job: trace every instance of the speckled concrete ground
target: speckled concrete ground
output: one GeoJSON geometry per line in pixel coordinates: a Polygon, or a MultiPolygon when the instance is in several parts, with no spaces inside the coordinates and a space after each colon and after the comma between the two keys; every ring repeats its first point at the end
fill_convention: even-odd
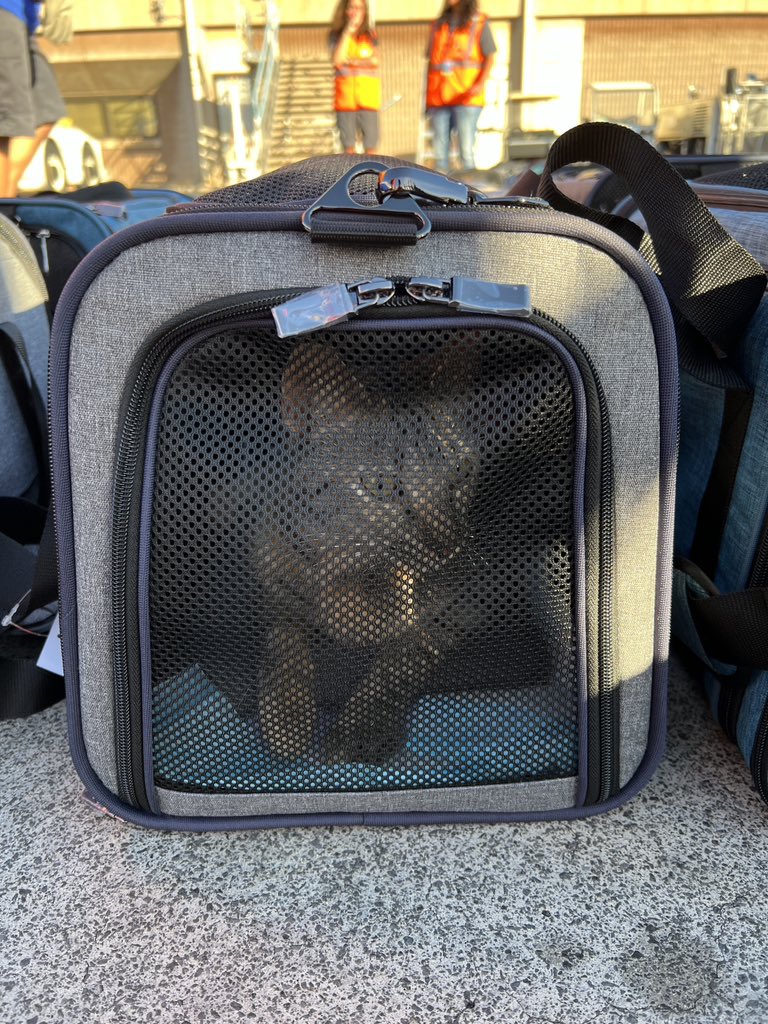
{"type": "Polygon", "coordinates": [[[585,822],[376,830],[338,829],[199,835],[149,833],[97,815],[79,800],[80,786],[68,759],[61,706],[33,719],[0,725],[3,803],[0,813],[0,950],[0,1021],[4,1024],[98,1024],[240,1022],[436,1024],[486,1022],[505,1024],[696,1024],[768,1022],[768,904],[765,873],[768,844],[768,812],[752,789],[738,754],[711,721],[703,701],[678,666],[673,680],[669,753],[651,785],[624,809],[585,822]]]}

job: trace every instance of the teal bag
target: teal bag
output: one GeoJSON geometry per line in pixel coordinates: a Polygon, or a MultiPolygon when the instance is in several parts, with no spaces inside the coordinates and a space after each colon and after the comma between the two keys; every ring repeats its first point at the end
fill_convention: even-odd
{"type": "Polygon", "coordinates": [[[681,373],[681,423],[675,544],[677,555],[673,595],[673,631],[705,665],[705,682],[713,713],[732,740],[737,743],[751,771],[758,791],[768,803],[768,301],[766,297],[726,366],[703,373],[684,367],[681,373]]]}
{"type": "MultiPolygon", "coordinates": [[[[768,802],[768,297],[764,296],[766,280],[760,269],[768,266],[768,215],[764,191],[754,190],[754,211],[713,211],[730,235],[713,231],[704,205],[687,201],[682,179],[633,133],[614,125],[590,124],[569,131],[553,145],[538,192],[563,211],[590,218],[616,231],[639,248],[657,270],[676,313],[680,374],[680,436],[675,515],[675,568],[673,584],[673,634],[690,648],[705,668],[705,684],[714,714],[745,757],[762,798],[768,802]],[[550,175],[575,161],[591,161],[609,168],[624,180],[650,233],[622,217],[586,208],[559,194],[550,175]]],[[[740,174],[740,180],[767,183],[761,164],[740,174]]]]}

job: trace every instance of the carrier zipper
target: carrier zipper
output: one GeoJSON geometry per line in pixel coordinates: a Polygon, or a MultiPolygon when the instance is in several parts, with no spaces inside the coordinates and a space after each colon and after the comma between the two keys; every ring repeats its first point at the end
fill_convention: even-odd
{"type": "Polygon", "coordinates": [[[753,777],[758,791],[763,800],[768,803],[768,773],[766,769],[768,749],[768,704],[763,711],[757,735],[755,739],[752,768],[753,777]]]}
{"type": "Polygon", "coordinates": [[[768,514],[766,514],[761,537],[759,542],[752,569],[749,587],[762,587],[768,585],[768,514]]]}
{"type": "Polygon", "coordinates": [[[39,242],[40,251],[40,265],[38,269],[46,276],[50,274],[50,267],[48,247],[48,242],[52,239],[58,239],[74,253],[79,261],[86,255],[86,250],[69,234],[52,230],[45,227],[38,228],[29,226],[22,221],[18,221],[19,227],[30,240],[39,242]]]}
{"type": "Polygon", "coordinates": [[[47,242],[51,235],[50,229],[46,228],[39,228],[34,234],[40,244],[42,270],[44,275],[50,274],[50,268],[47,242]]]}
{"type": "MultiPolygon", "coordinates": [[[[768,703],[763,711],[754,746],[751,769],[758,792],[764,801],[768,802],[768,772],[766,768],[768,761],[768,703]]],[[[749,580],[748,588],[768,586],[768,516],[767,514],[749,580]]]]}
{"type": "Polygon", "coordinates": [[[297,336],[347,320],[374,305],[382,305],[396,299],[399,306],[422,303],[432,303],[449,306],[459,312],[526,318],[531,317],[530,289],[524,285],[503,285],[461,277],[445,279],[413,277],[388,279],[380,278],[348,285],[334,285],[308,291],[274,307],[272,311],[279,338],[297,336]]]}
{"type": "Polygon", "coordinates": [[[123,801],[149,809],[145,792],[137,793],[136,779],[143,775],[133,769],[141,760],[138,746],[140,730],[134,727],[141,707],[141,695],[131,683],[128,661],[125,580],[129,546],[129,517],[125,512],[134,486],[138,464],[138,444],[142,423],[141,411],[148,397],[149,385],[155,373],[174,349],[208,321],[230,319],[246,314],[265,312],[286,296],[284,292],[279,295],[207,312],[188,321],[161,337],[141,363],[134,379],[123,417],[121,430],[118,436],[113,499],[114,508],[112,546],[112,626],[114,642],[114,685],[116,753],[118,781],[118,794],[123,801]]]}
{"type": "Polygon", "coordinates": [[[595,379],[600,410],[601,432],[601,471],[599,529],[600,544],[599,605],[598,619],[599,625],[599,656],[598,703],[600,763],[600,788],[598,802],[603,802],[619,790],[617,749],[618,743],[617,690],[614,685],[614,661],[612,624],[614,558],[613,529],[614,516],[612,454],[610,436],[610,423],[606,399],[591,357],[576,338],[558,320],[537,309],[536,318],[553,325],[567,336],[580,350],[595,379]]]}
{"type": "Polygon", "coordinates": [[[135,806],[148,806],[145,792],[137,792],[136,779],[143,778],[140,721],[141,698],[139,673],[131,673],[128,663],[126,569],[129,547],[130,518],[127,511],[136,483],[138,453],[147,402],[151,400],[151,382],[172,351],[206,325],[220,325],[255,314],[271,312],[280,338],[325,328],[377,306],[416,307],[425,305],[448,305],[460,313],[483,313],[527,319],[551,331],[553,327],[579,351],[592,375],[599,404],[601,432],[599,637],[599,802],[618,791],[616,698],[613,683],[613,648],[611,631],[613,554],[612,453],[607,405],[594,363],[577,338],[555,318],[531,307],[528,286],[495,285],[466,278],[439,279],[425,278],[378,278],[349,285],[338,285],[302,292],[283,292],[232,305],[217,303],[149,344],[151,348],[138,367],[123,413],[115,472],[112,565],[116,745],[119,797],[135,806]]]}

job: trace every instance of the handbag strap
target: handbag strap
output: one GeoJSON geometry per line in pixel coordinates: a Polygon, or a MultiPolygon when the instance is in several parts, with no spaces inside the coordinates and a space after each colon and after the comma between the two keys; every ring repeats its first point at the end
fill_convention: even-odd
{"type": "Polygon", "coordinates": [[[0,563],[3,569],[0,579],[0,719],[24,717],[49,706],[63,697],[63,679],[37,666],[37,660],[44,638],[34,626],[28,629],[19,625],[31,612],[40,610],[55,602],[57,595],[57,575],[52,514],[48,510],[23,499],[0,497],[0,563]],[[37,554],[29,545],[38,545],[37,554]]]}
{"type": "Polygon", "coordinates": [[[755,259],[725,231],[684,179],[651,145],[630,129],[610,123],[586,123],[568,131],[553,143],[539,183],[539,195],[559,210],[586,218],[609,228],[642,251],[659,275],[671,303],[697,332],[724,353],[733,355],[740,337],[758,305],[766,286],[766,275],[755,259]],[[553,179],[553,172],[581,160],[603,165],[623,179],[648,225],[650,243],[640,227],[625,218],[583,206],[560,193],[553,179]]]}

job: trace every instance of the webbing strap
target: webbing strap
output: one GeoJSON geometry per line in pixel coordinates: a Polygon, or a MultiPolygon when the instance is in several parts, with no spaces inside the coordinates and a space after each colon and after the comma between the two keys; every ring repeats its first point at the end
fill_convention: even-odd
{"type": "Polygon", "coordinates": [[[64,679],[38,667],[34,658],[19,658],[4,657],[0,654],[0,720],[25,717],[44,709],[64,698],[64,679]]]}
{"type": "Polygon", "coordinates": [[[57,598],[57,574],[52,515],[43,508],[23,499],[0,498],[0,621],[12,614],[12,620],[5,626],[0,625],[0,719],[24,717],[55,703],[63,697],[63,680],[37,667],[36,661],[45,637],[36,635],[34,626],[28,628],[18,626],[30,612],[45,608],[57,598]],[[28,546],[38,544],[37,554],[28,546]]]}
{"type": "Polygon", "coordinates": [[[552,146],[539,184],[539,194],[559,210],[583,217],[610,228],[639,249],[644,238],[641,228],[624,218],[583,206],[560,193],[551,174],[573,162],[589,161],[606,167],[623,178],[647,223],[653,250],[647,254],[655,262],[667,295],[688,323],[723,352],[732,354],[766,287],[766,275],[755,259],[724,230],[688,184],[654,148],[629,128],[607,123],[582,124],[563,134],[552,146]]]}
{"type": "Polygon", "coordinates": [[[702,645],[710,658],[740,667],[768,670],[768,588],[761,587],[730,593],[700,598],[689,596],[690,608],[702,645]]]}
{"type": "Polygon", "coordinates": [[[401,216],[378,213],[376,217],[366,217],[364,211],[325,211],[319,210],[313,215],[312,222],[311,238],[313,242],[337,242],[341,244],[374,245],[389,244],[401,246],[411,244],[416,244],[418,227],[415,221],[401,216]]]}

